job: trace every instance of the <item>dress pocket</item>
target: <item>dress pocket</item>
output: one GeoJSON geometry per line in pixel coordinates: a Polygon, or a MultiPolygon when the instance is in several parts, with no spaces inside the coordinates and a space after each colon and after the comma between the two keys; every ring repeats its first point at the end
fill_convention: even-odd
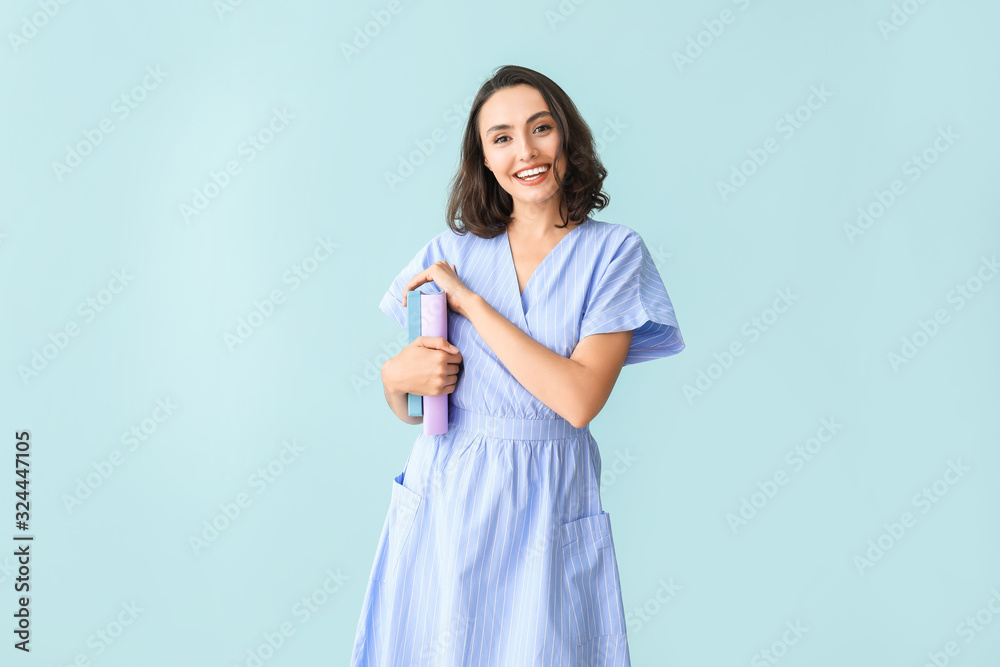
{"type": "Polygon", "coordinates": [[[422,496],[402,485],[405,471],[394,477],[389,507],[380,542],[376,559],[371,578],[377,581],[391,581],[395,574],[399,559],[404,550],[412,528],[417,511],[422,501],[422,496]]]}
{"type": "Polygon", "coordinates": [[[577,639],[577,645],[582,645],[602,635],[625,635],[625,620],[617,565],[608,513],[603,511],[597,515],[586,517],[560,526],[561,545],[567,591],[568,615],[577,639]]]}

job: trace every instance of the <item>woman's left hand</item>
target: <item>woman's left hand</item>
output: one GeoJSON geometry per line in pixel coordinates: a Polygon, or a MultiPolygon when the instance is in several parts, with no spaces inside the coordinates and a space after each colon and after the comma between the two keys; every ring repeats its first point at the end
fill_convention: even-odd
{"type": "Polygon", "coordinates": [[[445,292],[449,308],[467,318],[464,306],[469,303],[469,299],[477,296],[459,278],[453,265],[442,260],[436,262],[412,278],[403,288],[403,307],[406,308],[407,298],[407,293],[428,282],[434,281],[441,290],[445,292]]]}

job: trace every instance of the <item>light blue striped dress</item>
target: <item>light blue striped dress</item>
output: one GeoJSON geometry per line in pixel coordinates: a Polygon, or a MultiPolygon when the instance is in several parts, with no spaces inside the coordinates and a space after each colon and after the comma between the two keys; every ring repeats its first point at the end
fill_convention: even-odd
{"type": "MultiPolygon", "coordinates": [[[[376,551],[356,634],[351,666],[463,666],[628,667],[630,663],[622,598],[609,514],[602,509],[599,488],[602,457],[588,427],[576,428],[533,396],[505,368],[466,318],[451,312],[447,336],[463,356],[462,370],[449,401],[449,431],[442,435],[417,435],[402,472],[391,481],[388,512],[376,551]]],[[[411,277],[439,259],[454,264],[461,280],[529,336],[567,358],[583,336],[634,329],[626,366],[675,354],[684,348],[673,307],[649,251],[639,234],[626,226],[589,219],[565,235],[537,267],[520,295],[507,233],[488,239],[446,231],[433,238],[394,279],[379,307],[403,327],[406,323],[401,291],[411,277]]],[[[427,292],[439,291],[435,283],[420,287],[427,292]]]]}

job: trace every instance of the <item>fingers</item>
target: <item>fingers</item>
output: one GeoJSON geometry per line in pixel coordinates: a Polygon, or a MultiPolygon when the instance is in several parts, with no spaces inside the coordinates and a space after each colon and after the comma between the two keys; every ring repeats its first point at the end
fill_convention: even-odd
{"type": "Polygon", "coordinates": [[[405,309],[407,305],[407,299],[409,291],[414,289],[424,283],[419,283],[416,285],[411,286],[412,280],[410,284],[405,285],[403,291],[402,304],[405,309]]]}
{"type": "Polygon", "coordinates": [[[427,393],[422,395],[436,396],[454,392],[457,386],[458,376],[447,374],[442,376],[438,374],[428,385],[426,389],[427,393]]]}
{"type": "Polygon", "coordinates": [[[442,337],[421,336],[416,340],[419,340],[422,346],[433,349],[435,349],[454,354],[458,354],[458,348],[442,337]]]}
{"type": "Polygon", "coordinates": [[[424,276],[425,271],[422,271],[409,280],[403,288],[402,293],[402,303],[405,308],[406,305],[408,292],[429,281],[424,276]]]}

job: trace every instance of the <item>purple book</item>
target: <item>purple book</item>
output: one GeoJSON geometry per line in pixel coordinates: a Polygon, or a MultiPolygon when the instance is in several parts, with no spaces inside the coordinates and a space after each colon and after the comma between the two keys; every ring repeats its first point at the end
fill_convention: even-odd
{"type": "MultiPolygon", "coordinates": [[[[422,294],[420,303],[421,335],[435,337],[448,338],[448,312],[447,297],[445,292],[440,292],[436,294],[422,294]]],[[[423,396],[423,433],[427,435],[434,435],[448,433],[448,393],[438,396],[423,396]]]]}

